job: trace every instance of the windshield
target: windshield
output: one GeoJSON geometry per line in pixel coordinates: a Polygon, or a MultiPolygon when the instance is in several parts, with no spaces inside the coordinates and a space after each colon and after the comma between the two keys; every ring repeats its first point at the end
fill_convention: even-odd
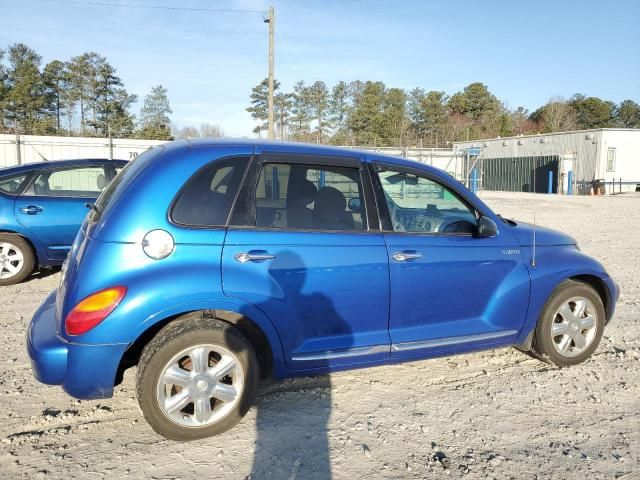
{"type": "Polygon", "coordinates": [[[126,164],[102,192],[95,202],[95,208],[93,208],[89,218],[93,222],[97,221],[98,219],[112,201],[120,195],[143,168],[146,165],[156,157],[165,148],[158,146],[144,152],[135,159],[126,164]]]}

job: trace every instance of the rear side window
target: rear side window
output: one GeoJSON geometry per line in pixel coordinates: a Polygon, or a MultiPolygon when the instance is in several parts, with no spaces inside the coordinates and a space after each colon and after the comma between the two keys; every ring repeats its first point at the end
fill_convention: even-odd
{"type": "Polygon", "coordinates": [[[189,226],[226,226],[228,216],[249,160],[249,157],[233,157],[215,161],[200,169],[187,181],[174,204],[171,213],[172,220],[176,223],[189,226]]]}
{"type": "Polygon", "coordinates": [[[20,189],[27,176],[26,174],[16,174],[18,175],[7,176],[9,177],[0,178],[0,191],[11,194],[14,193],[19,192],[20,189]]]}

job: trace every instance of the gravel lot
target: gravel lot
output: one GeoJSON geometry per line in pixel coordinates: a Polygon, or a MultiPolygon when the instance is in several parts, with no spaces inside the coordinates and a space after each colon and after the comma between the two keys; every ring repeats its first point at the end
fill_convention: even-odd
{"type": "Polygon", "coordinates": [[[538,224],[562,230],[576,236],[582,250],[602,261],[623,290],[615,317],[594,357],[580,366],[559,370],[510,349],[368,369],[262,385],[256,404],[242,423],[222,436],[187,444],[168,441],[156,435],[143,421],[134,396],[134,372],[130,370],[112,400],[76,401],[59,389],[40,385],[32,377],[25,347],[25,332],[33,310],[58,283],[59,273],[48,272],[14,287],[1,287],[0,336],[0,478],[122,478],[184,479],[221,477],[230,478],[440,478],[445,475],[456,478],[617,478],[640,470],[640,254],[640,195],[634,194],[605,197],[562,197],[526,194],[488,193],[481,196],[499,213],[529,222],[536,204],[538,224]]]}

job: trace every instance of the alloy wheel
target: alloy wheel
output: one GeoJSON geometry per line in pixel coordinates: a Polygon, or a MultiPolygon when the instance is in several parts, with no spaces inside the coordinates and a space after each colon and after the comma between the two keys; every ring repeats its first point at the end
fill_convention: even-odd
{"type": "Polygon", "coordinates": [[[574,357],[579,355],[589,347],[593,341],[596,335],[598,318],[597,312],[592,302],[588,299],[584,297],[572,297],[563,303],[559,308],[551,325],[551,334],[555,350],[564,357],[574,357]]]}
{"type": "Polygon", "coordinates": [[[242,396],[244,385],[244,372],[240,361],[234,353],[219,345],[205,344],[190,347],[177,354],[164,366],[159,377],[156,390],[156,398],[161,411],[169,420],[183,427],[201,427],[215,423],[225,417],[235,406],[242,396]]]}
{"type": "Polygon", "coordinates": [[[24,264],[24,256],[19,247],[7,242],[2,242],[0,245],[0,279],[7,279],[12,277],[19,273],[22,269],[24,264]]]}

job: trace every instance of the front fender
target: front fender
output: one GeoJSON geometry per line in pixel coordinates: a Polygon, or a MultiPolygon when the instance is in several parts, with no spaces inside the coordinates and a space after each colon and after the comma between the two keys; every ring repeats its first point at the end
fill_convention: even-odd
{"type": "MultiPolygon", "coordinates": [[[[560,246],[544,247],[536,246],[536,267],[528,266],[531,277],[531,295],[530,308],[523,328],[518,338],[519,343],[524,342],[535,326],[542,310],[547,300],[558,285],[566,280],[582,276],[590,276],[598,278],[606,285],[608,299],[603,302],[609,305],[608,312],[609,320],[613,314],[619,294],[617,285],[599,262],[579,251],[573,246],[560,246]]],[[[531,251],[524,258],[530,258],[531,251]]]]}

